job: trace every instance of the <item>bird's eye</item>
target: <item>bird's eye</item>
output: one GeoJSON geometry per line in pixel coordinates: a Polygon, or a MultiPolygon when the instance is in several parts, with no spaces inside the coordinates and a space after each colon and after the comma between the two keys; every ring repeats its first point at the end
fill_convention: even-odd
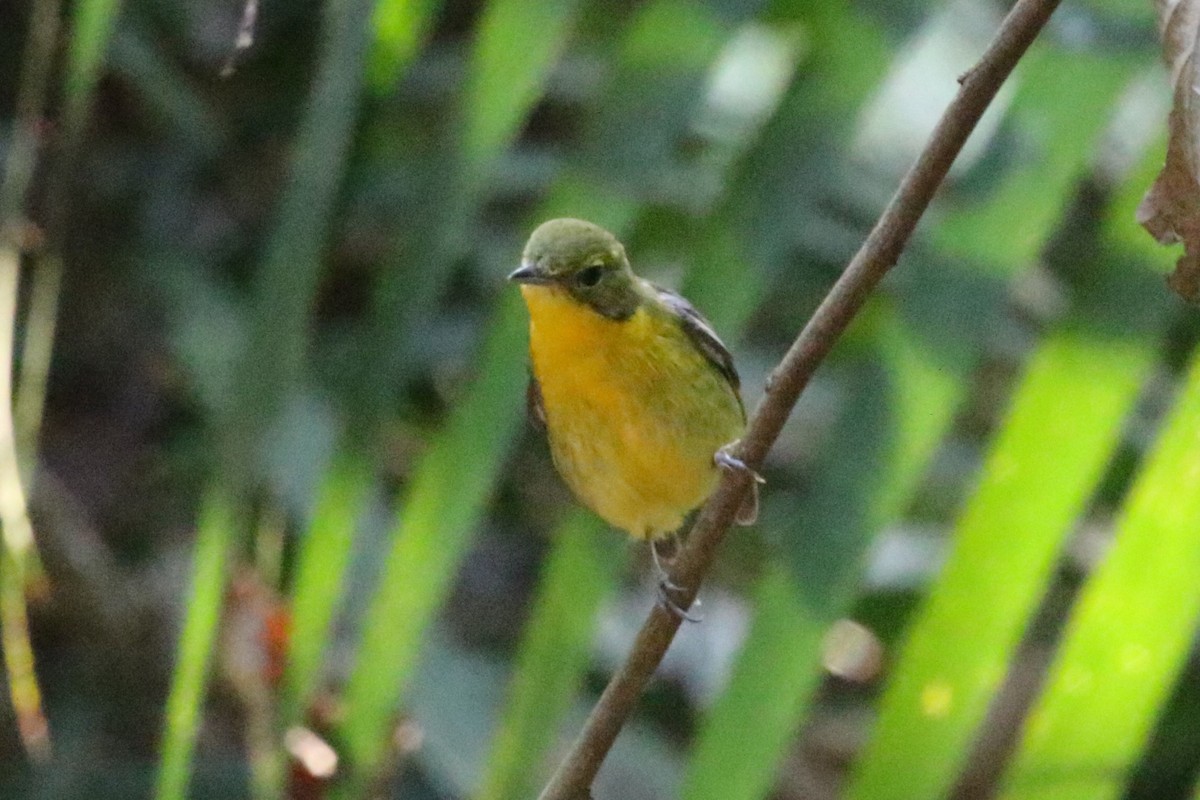
{"type": "Polygon", "coordinates": [[[580,271],[577,275],[576,281],[581,287],[588,288],[596,286],[599,282],[603,274],[603,267],[595,264],[580,271]]]}

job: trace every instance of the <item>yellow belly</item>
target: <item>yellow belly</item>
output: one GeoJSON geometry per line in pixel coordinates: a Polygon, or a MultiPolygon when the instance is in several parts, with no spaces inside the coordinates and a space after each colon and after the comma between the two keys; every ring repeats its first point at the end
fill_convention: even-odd
{"type": "Polygon", "coordinates": [[[552,288],[526,286],[522,289],[531,314],[531,350],[534,372],[541,386],[552,455],[560,474],[579,499],[609,523],[641,538],[653,538],[678,530],[686,514],[701,503],[714,489],[718,475],[712,459],[716,450],[741,435],[744,419],[734,391],[672,320],[640,309],[628,320],[612,321],[580,305],[552,288]]]}

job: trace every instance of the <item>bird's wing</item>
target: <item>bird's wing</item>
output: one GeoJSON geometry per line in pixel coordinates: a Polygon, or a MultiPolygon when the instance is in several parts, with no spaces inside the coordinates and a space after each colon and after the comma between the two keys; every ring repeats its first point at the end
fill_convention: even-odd
{"type": "MultiPolygon", "coordinates": [[[[732,356],[711,325],[693,305],[679,294],[651,283],[657,293],[658,299],[672,311],[680,321],[683,329],[691,340],[710,362],[726,379],[734,391],[735,396],[744,416],[745,412],[740,393],[740,379],[733,362],[732,356]]],[[[737,524],[745,526],[752,525],[757,520],[759,503],[759,487],[757,481],[752,481],[749,490],[744,496],[736,515],[737,524]]]]}
{"type": "Polygon", "coordinates": [[[546,417],[543,398],[538,380],[534,375],[530,374],[526,392],[527,412],[530,419],[538,430],[546,430],[546,417]]]}
{"type": "Polygon", "coordinates": [[[680,321],[683,329],[693,343],[726,379],[736,392],[740,387],[740,378],[735,368],[732,356],[711,325],[695,307],[681,295],[652,283],[660,301],[670,309],[680,321]]]}

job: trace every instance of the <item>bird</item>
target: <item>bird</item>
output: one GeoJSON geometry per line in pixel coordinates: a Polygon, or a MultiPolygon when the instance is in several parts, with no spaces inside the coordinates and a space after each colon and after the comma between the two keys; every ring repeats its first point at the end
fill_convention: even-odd
{"type": "Polygon", "coordinates": [[[660,561],[660,545],[668,540],[678,547],[677,533],[687,515],[714,491],[722,468],[747,471],[754,478],[736,517],[738,524],[751,525],[757,516],[759,476],[731,453],[746,427],[746,413],[732,356],[709,322],[684,297],[634,274],[622,243],[606,229],[581,219],[559,218],[542,223],[530,235],[518,267],[508,278],[518,284],[528,311],[531,373],[526,396],[530,417],[547,432],[553,464],[577,499],[609,524],[649,543],[659,578],[660,601],[670,610],[692,620],[667,594],[680,589],[670,581],[660,561]]]}

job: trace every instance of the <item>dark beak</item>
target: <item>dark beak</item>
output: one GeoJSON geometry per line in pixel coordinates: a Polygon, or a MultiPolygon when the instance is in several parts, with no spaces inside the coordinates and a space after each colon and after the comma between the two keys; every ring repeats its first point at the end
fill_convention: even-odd
{"type": "Polygon", "coordinates": [[[519,283],[537,285],[543,285],[551,283],[553,279],[550,275],[537,267],[536,265],[524,262],[520,267],[508,276],[509,280],[519,283]]]}

